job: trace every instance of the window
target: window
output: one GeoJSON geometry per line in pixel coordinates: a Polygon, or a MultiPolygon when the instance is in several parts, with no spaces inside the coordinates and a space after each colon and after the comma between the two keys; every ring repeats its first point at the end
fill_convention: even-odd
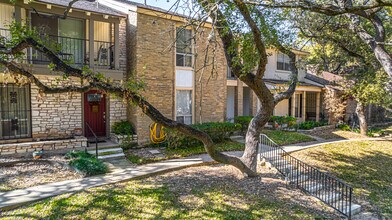
{"type": "Polygon", "coordinates": [[[278,53],[277,58],[277,70],[281,70],[290,71],[290,59],[287,55],[282,53],[278,53]]]}
{"type": "Polygon", "coordinates": [[[30,137],[31,131],[30,115],[31,115],[30,93],[30,89],[29,85],[21,86],[13,84],[0,84],[0,99],[1,97],[0,106],[0,139],[8,139],[23,138],[30,137]]]}
{"type": "MultiPolygon", "coordinates": [[[[71,64],[84,64],[86,56],[86,50],[87,44],[85,38],[85,21],[80,19],[69,18],[65,19],[59,19],[52,17],[44,15],[38,15],[35,13],[31,13],[31,22],[32,26],[36,28],[39,33],[46,35],[43,40],[49,40],[58,43],[61,51],[57,54],[64,60],[68,60],[71,64]]],[[[46,64],[50,62],[43,54],[36,50],[32,50],[31,60],[32,60],[34,64],[46,64]]]]}
{"type": "Polygon", "coordinates": [[[176,66],[187,67],[192,67],[192,30],[190,30],[182,28],[177,28],[176,31],[176,66]]]}
{"type": "Polygon", "coordinates": [[[187,124],[191,124],[192,122],[192,90],[177,90],[176,93],[176,120],[179,122],[187,124]]]}

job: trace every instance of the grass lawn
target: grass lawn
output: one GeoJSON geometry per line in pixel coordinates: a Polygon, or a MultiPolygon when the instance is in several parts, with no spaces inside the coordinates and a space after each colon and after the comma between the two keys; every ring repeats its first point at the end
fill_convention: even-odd
{"type": "Polygon", "coordinates": [[[286,145],[304,142],[314,141],[314,139],[306,135],[296,132],[287,131],[273,130],[264,130],[261,132],[265,134],[270,138],[277,144],[283,146],[281,145],[286,145]]]}
{"type": "MultiPolygon", "coordinates": [[[[128,160],[135,164],[143,164],[161,161],[162,160],[172,159],[186,157],[193,155],[202,154],[207,153],[202,145],[185,148],[167,148],[161,151],[166,157],[147,157],[141,156],[131,152],[134,150],[130,150],[126,152],[128,160]]],[[[315,140],[310,137],[300,133],[296,132],[283,131],[275,130],[262,130],[267,135],[279,145],[284,145],[311,141],[315,140]]],[[[227,141],[222,143],[217,144],[217,149],[220,151],[244,151],[244,144],[232,141],[227,141]]]]}
{"type": "Polygon", "coordinates": [[[353,186],[356,200],[363,205],[366,209],[383,216],[388,219],[392,218],[392,141],[354,141],[342,143],[331,144],[311,149],[293,153],[294,156],[317,167],[332,173],[347,182],[353,186]],[[369,201],[369,204],[363,201],[369,201]]]}
{"type": "Polygon", "coordinates": [[[263,181],[257,178],[241,178],[238,171],[229,166],[207,166],[190,168],[142,180],[136,180],[87,190],[82,192],[54,197],[13,211],[0,213],[0,219],[113,219],[117,220],[128,219],[223,219],[227,220],[256,219],[311,219],[327,217],[331,219],[337,217],[314,199],[305,195],[298,190],[285,187],[283,181],[275,177],[269,176],[264,172],[263,181]]]}
{"type": "MultiPolygon", "coordinates": [[[[193,146],[195,147],[183,148],[167,148],[161,151],[165,154],[165,157],[153,158],[151,158],[139,156],[135,154],[130,153],[127,157],[130,162],[137,164],[142,164],[160,161],[162,160],[179,158],[186,157],[193,155],[202,154],[206,153],[204,146],[193,146]]],[[[221,151],[240,151],[244,150],[244,144],[232,141],[225,141],[227,142],[220,143],[217,145],[217,149],[221,151]]]]}

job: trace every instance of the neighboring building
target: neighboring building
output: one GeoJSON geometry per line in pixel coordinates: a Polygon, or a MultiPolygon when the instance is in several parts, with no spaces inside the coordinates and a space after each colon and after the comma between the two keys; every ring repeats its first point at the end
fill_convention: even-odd
{"type": "MultiPolygon", "coordinates": [[[[287,115],[296,117],[298,122],[308,121],[309,120],[318,121],[324,117],[321,111],[322,94],[323,85],[307,78],[307,74],[305,70],[299,68],[298,79],[299,82],[293,95],[290,99],[282,100],[275,108],[273,114],[277,116],[285,116],[287,115]]],[[[227,120],[232,121],[235,116],[253,116],[260,105],[256,97],[250,89],[242,82],[228,72],[227,89],[227,120]]],[[[264,80],[271,91],[281,91],[287,88],[290,81],[291,73],[289,67],[289,60],[288,56],[272,49],[268,49],[266,54],[269,54],[266,69],[264,76],[264,80]]],[[[295,50],[294,52],[297,56],[298,59],[300,59],[308,54],[307,52],[299,51],[295,50]]]]}
{"type": "MultiPolygon", "coordinates": [[[[14,20],[23,21],[32,27],[36,28],[38,32],[49,35],[44,40],[58,42],[62,46],[58,55],[78,67],[86,65],[114,80],[123,80],[126,72],[126,15],[100,4],[82,1],[75,3],[72,10],[66,19],[60,19],[52,15],[56,14],[62,15],[70,0],[55,0],[17,1],[15,5],[10,4],[9,1],[0,0],[0,33],[2,37],[9,38],[8,24],[14,20]]],[[[0,70],[0,143],[23,142],[35,140],[67,138],[82,134],[88,137],[92,135],[88,128],[87,123],[93,129],[96,134],[102,137],[109,137],[111,126],[114,122],[127,119],[126,105],[113,96],[100,91],[92,90],[83,94],[79,93],[55,94],[40,94],[39,89],[33,84],[16,85],[9,73],[0,70]]],[[[36,50],[28,49],[25,58],[22,62],[35,73],[37,77],[51,85],[56,85],[57,79],[61,76],[48,70],[48,60],[36,50]]],[[[80,80],[74,80],[74,84],[80,84],[80,80]]]]}
{"type": "MultiPolygon", "coordinates": [[[[306,74],[305,78],[312,81],[316,82],[321,85],[326,89],[331,89],[335,94],[336,98],[346,97],[344,100],[346,106],[344,110],[344,114],[341,120],[346,123],[351,125],[354,121],[358,125],[359,122],[357,121],[356,110],[357,103],[355,99],[351,96],[343,96],[344,90],[342,85],[343,77],[329,72],[324,71],[318,74],[314,73],[310,72],[306,74]]],[[[366,106],[365,111],[366,116],[369,124],[376,123],[380,123],[385,122],[386,116],[386,110],[382,107],[371,104],[366,106]]],[[[336,121],[328,110],[327,102],[322,103],[321,110],[322,113],[331,123],[336,121]]]]}

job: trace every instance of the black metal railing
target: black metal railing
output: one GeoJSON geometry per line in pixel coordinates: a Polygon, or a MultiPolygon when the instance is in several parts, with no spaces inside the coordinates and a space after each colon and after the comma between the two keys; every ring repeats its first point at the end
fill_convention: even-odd
{"type": "Polygon", "coordinates": [[[7,79],[2,79],[5,81],[0,84],[0,95],[1,99],[0,104],[0,140],[4,140],[22,138],[27,138],[31,137],[31,120],[30,85],[17,85],[13,83],[6,83],[7,79]]]}
{"type": "MultiPolygon", "coordinates": [[[[87,129],[85,130],[87,131],[85,135],[87,136],[85,137],[89,137],[90,135],[88,134],[91,134],[92,135],[94,139],[95,147],[96,158],[98,158],[98,138],[97,136],[88,123],[86,121],[85,125],[87,129]]],[[[88,138],[87,143],[87,148],[91,147],[90,146],[90,142],[88,138]]]]}
{"type": "MultiPolygon", "coordinates": [[[[81,38],[77,38],[61,36],[49,35],[44,34],[40,36],[46,44],[51,49],[57,52],[57,55],[64,61],[72,65],[81,66],[90,64],[90,44],[88,39],[81,38]]],[[[103,68],[114,69],[114,43],[110,42],[94,40],[94,52],[93,56],[94,64],[92,65],[103,68]]],[[[28,49],[26,56],[26,61],[31,64],[42,64],[46,65],[50,63],[50,62],[46,55],[34,49],[28,49]]],[[[11,37],[11,32],[7,29],[0,28],[0,37],[8,41],[11,37]]]]}
{"type": "Polygon", "coordinates": [[[350,219],[352,214],[352,202],[353,188],[339,179],[326,173],[321,171],[314,167],[290,155],[282,148],[264,134],[260,134],[260,160],[264,159],[270,163],[284,176],[286,180],[295,185],[300,189],[311,195],[316,197],[329,206],[346,216],[350,219]]]}

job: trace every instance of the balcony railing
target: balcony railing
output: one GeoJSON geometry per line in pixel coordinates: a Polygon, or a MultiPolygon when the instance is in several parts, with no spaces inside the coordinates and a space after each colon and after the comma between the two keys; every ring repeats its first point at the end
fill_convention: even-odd
{"type": "MultiPolygon", "coordinates": [[[[114,69],[114,42],[109,42],[94,40],[94,54],[93,52],[94,59],[94,63],[90,65],[90,45],[88,39],[76,38],[60,36],[46,35],[42,35],[41,37],[48,47],[54,51],[56,51],[57,55],[64,61],[72,65],[79,66],[85,66],[83,65],[100,67],[101,68],[114,69]]],[[[42,64],[46,65],[50,63],[49,59],[45,55],[38,51],[30,47],[26,54],[26,61],[31,64],[42,64]]],[[[10,39],[11,35],[9,30],[5,29],[0,29],[0,36],[6,39],[10,39]]]]}

